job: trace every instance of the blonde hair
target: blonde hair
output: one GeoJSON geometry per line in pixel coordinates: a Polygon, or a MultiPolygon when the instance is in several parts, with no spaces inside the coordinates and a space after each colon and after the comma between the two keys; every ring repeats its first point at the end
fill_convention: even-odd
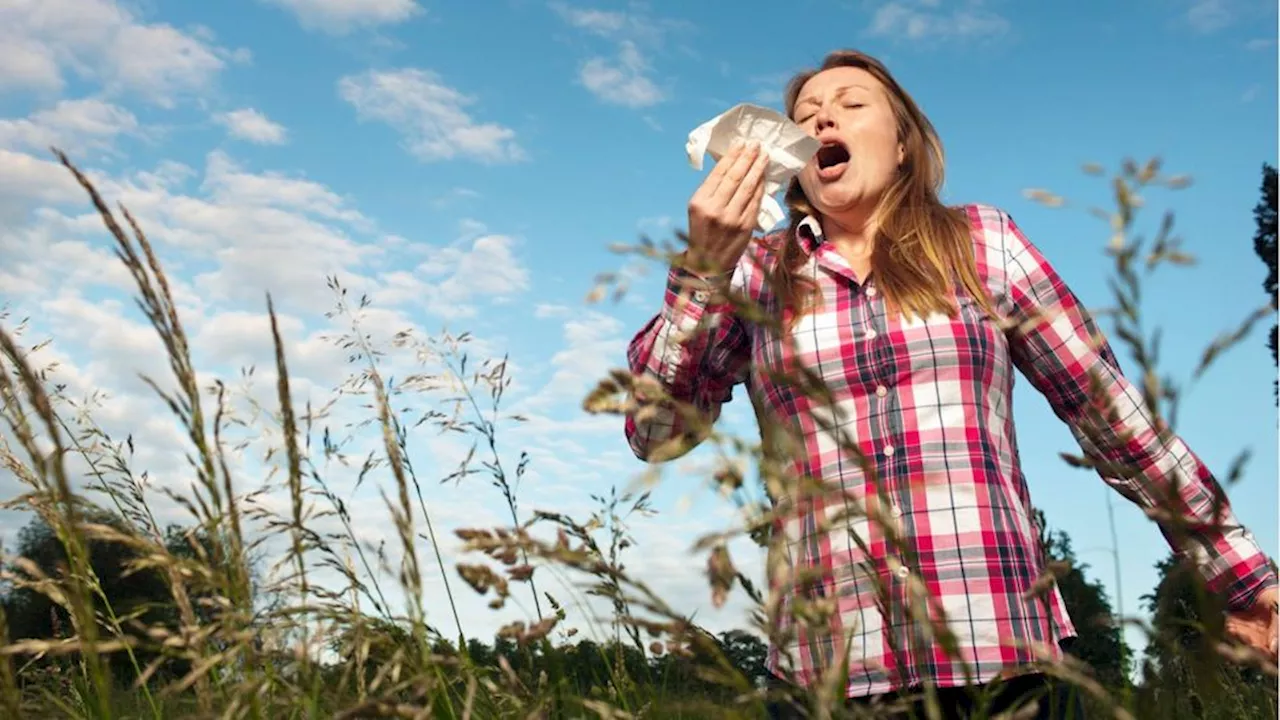
{"type": "MultiPolygon", "coordinates": [[[[853,67],[865,70],[882,83],[897,123],[898,138],[904,149],[904,161],[899,173],[877,205],[871,221],[876,229],[871,260],[877,286],[891,309],[906,315],[924,317],[937,311],[954,318],[956,309],[951,297],[957,280],[988,313],[992,313],[992,305],[977,271],[968,219],[962,209],[945,207],[938,198],[944,179],[944,152],[940,138],[928,118],[879,60],[854,50],[838,50],[827,55],[819,68],[799,72],[789,81],[785,93],[785,112],[792,120],[798,96],[805,83],[820,72],[837,67],[853,67]]],[[[817,216],[797,179],[792,180],[784,198],[791,218],[779,261],[775,263],[769,277],[788,327],[812,308],[815,293],[812,281],[796,274],[806,255],[795,239],[800,222],[808,215],[817,216]]]]}

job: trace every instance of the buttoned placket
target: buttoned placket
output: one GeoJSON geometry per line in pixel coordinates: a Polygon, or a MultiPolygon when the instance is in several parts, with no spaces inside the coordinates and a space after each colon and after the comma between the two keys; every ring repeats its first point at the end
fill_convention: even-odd
{"type": "MultiPolygon", "coordinates": [[[[894,532],[899,534],[904,530],[902,522],[903,511],[895,493],[896,488],[891,488],[888,494],[889,508],[889,515],[892,519],[894,532]]],[[[878,337],[879,333],[875,323],[877,313],[869,306],[866,314],[864,340],[871,341],[878,337]]],[[[870,306],[875,301],[879,294],[878,290],[871,279],[868,279],[862,290],[870,306]]],[[[890,391],[883,378],[878,378],[874,393],[879,402],[886,402],[890,391]]],[[[897,452],[897,448],[893,444],[889,443],[880,448],[879,452],[884,462],[890,462],[897,452]]],[[[896,574],[901,580],[909,577],[910,569],[904,565],[896,570],[896,574]]],[[[882,413],[875,413],[882,416],[882,413]]]]}
{"type": "MultiPolygon", "coordinates": [[[[879,332],[875,320],[877,314],[872,307],[872,303],[878,295],[878,291],[869,279],[864,286],[863,293],[868,300],[863,322],[864,328],[863,337],[865,341],[871,341],[877,339],[879,332]]],[[[886,460],[893,457],[896,450],[892,444],[887,444],[880,449],[880,453],[886,460]]],[[[877,397],[883,399],[888,396],[888,389],[882,382],[878,382],[875,391],[877,397]]],[[[874,356],[875,353],[868,350],[868,354],[874,356]]]]}
{"type": "MultiPolygon", "coordinates": [[[[865,299],[868,307],[863,322],[862,339],[865,343],[878,339],[881,330],[876,327],[873,321],[876,314],[870,307],[880,295],[874,283],[874,279],[869,277],[859,280],[841,259],[838,265],[828,267],[859,288],[865,299]]],[[[904,529],[901,520],[904,514],[902,509],[893,492],[889,492],[890,509],[889,513],[894,520],[895,532],[901,533],[904,529]]],[[[821,252],[824,241],[820,226],[806,219],[809,230],[813,232],[812,248],[814,253],[821,252]]],[[[898,450],[890,443],[879,449],[879,456],[884,463],[890,462],[898,450]]],[[[879,380],[874,391],[876,397],[882,401],[888,401],[889,389],[883,380],[879,380]]],[[[910,574],[910,569],[903,564],[895,573],[898,578],[905,580],[910,574]]]]}

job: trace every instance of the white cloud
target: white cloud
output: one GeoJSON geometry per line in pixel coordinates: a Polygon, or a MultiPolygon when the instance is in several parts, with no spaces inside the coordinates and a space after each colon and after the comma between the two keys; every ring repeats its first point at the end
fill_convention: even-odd
{"type": "MultiPolygon", "coordinates": [[[[354,292],[368,292],[381,306],[405,304],[442,317],[472,317],[477,313],[476,300],[503,301],[529,288],[529,272],[515,255],[516,239],[487,232],[483,225],[470,225],[463,240],[451,247],[399,241],[383,244],[374,223],[347,200],[322,183],[276,172],[250,172],[221,151],[209,153],[197,196],[176,191],[190,169],[165,166],[160,171],[106,182],[101,189],[123,201],[155,241],[193,255],[178,262],[193,266],[180,288],[191,294],[193,306],[204,302],[260,310],[269,290],[280,307],[312,310],[327,307],[333,298],[325,285],[325,278],[336,274],[354,292]],[[393,262],[382,262],[395,246],[417,257],[412,263],[404,256],[393,262]],[[414,267],[411,273],[397,268],[414,267]]],[[[71,184],[64,168],[16,153],[11,167],[28,167],[27,176],[13,177],[12,185],[37,191],[39,201],[83,201],[83,191],[71,184]]],[[[42,226],[47,248],[60,233],[73,232],[79,235],[97,229],[98,218],[91,213],[72,218],[52,214],[42,226]]],[[[42,269],[48,283],[57,269],[39,261],[38,251],[22,255],[42,269]]],[[[9,236],[14,249],[31,246],[32,239],[16,233],[9,236]]],[[[79,239],[66,245],[71,256],[85,246],[79,239]]],[[[404,317],[387,317],[388,324],[405,325],[404,317]]],[[[43,280],[29,276],[23,282],[37,287],[43,280]]],[[[103,262],[85,251],[85,261],[103,262]]],[[[5,188],[4,174],[0,172],[0,189],[5,188]]],[[[0,235],[0,250],[7,246],[0,235]]]]}
{"type": "MultiPolygon", "coordinates": [[[[0,249],[5,248],[3,229],[13,227],[13,222],[25,216],[33,202],[43,204],[60,204],[83,199],[83,192],[65,169],[57,163],[24,153],[0,148],[0,249]]],[[[14,267],[10,263],[12,256],[0,254],[6,259],[7,270],[12,271],[14,267]]],[[[25,247],[22,242],[14,242],[15,250],[25,247]]]]}
{"type": "Polygon", "coordinates": [[[209,154],[204,186],[210,193],[212,200],[225,205],[259,206],[298,210],[324,218],[367,227],[371,226],[367,218],[357,210],[349,207],[347,201],[325,185],[314,181],[290,177],[278,172],[251,173],[244,170],[223,152],[216,151],[209,154]]]}
{"type": "Polygon", "coordinates": [[[652,76],[652,69],[647,57],[661,50],[667,36],[672,32],[690,28],[686,22],[654,18],[639,13],[577,8],[558,1],[550,3],[550,7],[569,26],[616,43],[616,56],[596,55],[587,59],[579,68],[578,81],[604,102],[632,108],[650,107],[664,101],[666,94],[652,76]]]}
{"type": "Polygon", "coordinates": [[[73,157],[89,150],[108,150],[118,135],[138,133],[139,127],[138,119],[125,108],[97,99],[87,98],[75,100],[62,100],[50,108],[38,111],[23,119],[0,119],[0,147],[47,152],[50,147],[57,147],[73,157]]]}
{"type": "Polygon", "coordinates": [[[1000,15],[983,7],[981,0],[969,0],[952,9],[943,9],[937,0],[898,0],[881,5],[873,15],[868,31],[872,35],[912,41],[950,39],[972,39],[1005,35],[1011,28],[1009,21],[1000,15]]]}
{"type": "Polygon", "coordinates": [[[253,108],[243,108],[215,115],[215,120],[224,126],[231,136],[257,144],[276,145],[285,143],[287,139],[287,132],[284,126],[271,120],[263,113],[253,108]]]}
{"type": "Polygon", "coordinates": [[[413,0],[262,0],[283,8],[295,14],[304,28],[340,35],[363,28],[400,23],[423,13],[423,9],[413,0]]]}
{"type": "Polygon", "coordinates": [[[567,317],[571,315],[572,311],[568,306],[544,303],[540,303],[535,306],[535,317],[541,319],[567,317]]]}
{"type": "Polygon", "coordinates": [[[623,12],[573,8],[562,2],[552,2],[549,6],[571,26],[605,36],[610,36],[622,30],[628,23],[628,16],[623,12]]]}
{"type": "Polygon", "coordinates": [[[271,174],[243,173],[218,152],[210,154],[204,185],[210,192],[209,200],[187,197],[163,207],[156,205],[149,209],[167,226],[176,226],[214,249],[215,269],[195,275],[194,283],[200,292],[218,298],[261,306],[264,291],[312,307],[329,297],[323,286],[324,278],[334,274],[358,278],[359,267],[382,252],[374,245],[356,240],[351,233],[366,224],[361,214],[344,207],[333,192],[317,184],[271,174]]]}
{"type": "Polygon", "coordinates": [[[633,41],[623,41],[620,46],[618,59],[614,61],[603,57],[594,57],[586,61],[580,69],[580,80],[584,86],[600,99],[608,103],[634,108],[650,107],[664,100],[663,92],[648,75],[649,66],[633,41]]]}
{"type": "MultiPolygon", "coordinates": [[[[49,296],[64,285],[84,289],[105,289],[119,292],[129,290],[131,281],[125,269],[106,247],[86,243],[76,237],[74,221],[47,207],[36,214],[37,223],[0,232],[0,255],[7,260],[0,269],[0,284],[7,298],[37,299],[49,296]]],[[[42,197],[28,197],[24,200],[60,204],[85,200],[84,191],[77,186],[59,187],[51,183],[49,187],[57,190],[42,197]]],[[[61,172],[69,178],[69,174],[61,166],[41,167],[27,166],[36,170],[26,176],[33,179],[46,172],[61,172]]],[[[3,197],[3,183],[0,183],[0,197],[3,197]]]]}
{"type": "Polygon", "coordinates": [[[58,61],[43,43],[29,38],[20,37],[15,33],[0,31],[0,39],[4,39],[5,45],[0,51],[0,90],[11,88],[60,88],[63,83],[58,61]]]}
{"type": "MultiPolygon", "coordinates": [[[[1212,34],[1228,28],[1270,28],[1274,33],[1275,21],[1275,3],[1261,0],[1182,0],[1179,4],[1182,9],[1177,19],[1179,24],[1201,34],[1212,34]]],[[[1268,38],[1262,37],[1244,42],[1245,49],[1258,50],[1274,47],[1275,37],[1268,38]]]]}
{"type": "Polygon", "coordinates": [[[465,109],[476,100],[446,85],[436,73],[427,70],[407,68],[393,71],[371,71],[341,78],[337,85],[340,96],[355,107],[360,119],[384,122],[403,135],[406,149],[420,160],[429,162],[459,158],[469,158],[488,163],[514,162],[525,159],[525,153],[515,140],[515,131],[500,124],[476,122],[465,109]]]}
{"type": "Polygon", "coordinates": [[[660,47],[670,33],[689,30],[692,26],[687,21],[654,17],[642,12],[638,5],[633,4],[630,12],[577,8],[557,0],[549,3],[549,7],[568,25],[596,36],[614,40],[630,39],[645,45],[660,47]]]}
{"type": "Polygon", "coordinates": [[[247,50],[231,51],[213,44],[206,28],[187,33],[166,23],[144,23],[114,0],[15,0],[0,4],[0,87],[60,90],[67,84],[67,73],[99,81],[109,92],[132,92],[162,106],[172,105],[179,94],[206,90],[228,61],[247,60],[247,50]]]}
{"type": "Polygon", "coordinates": [[[469,188],[461,187],[454,187],[446,193],[431,200],[432,205],[437,208],[443,208],[454,204],[458,202],[477,199],[481,194],[477,191],[469,188]]]}
{"type": "Polygon", "coordinates": [[[442,317],[454,318],[475,316],[478,310],[471,303],[480,297],[501,301],[509,299],[529,288],[529,272],[514,254],[515,240],[505,235],[487,234],[474,239],[466,249],[456,247],[430,248],[426,259],[417,268],[417,283],[414,289],[427,311],[442,317]]]}
{"type": "MultiPolygon", "coordinates": [[[[80,288],[67,287],[40,304],[44,320],[60,343],[74,342],[74,346],[87,352],[90,360],[80,366],[93,379],[131,393],[146,394],[148,390],[139,378],[139,373],[159,380],[169,376],[164,348],[152,328],[131,318],[124,312],[125,305],[118,297],[101,302],[89,300],[79,293],[80,288]]],[[[123,266],[117,258],[111,260],[123,271],[123,266]]],[[[161,382],[162,388],[169,383],[161,382]]]]}
{"type": "Polygon", "coordinates": [[[1186,18],[1189,24],[1195,29],[1202,32],[1212,32],[1227,26],[1233,21],[1235,14],[1234,3],[1229,0],[1194,0],[1186,11],[1186,18]]]}
{"type": "MultiPolygon", "coordinates": [[[[385,250],[367,236],[374,225],[336,193],[318,182],[271,172],[255,173],[242,169],[223,152],[209,153],[197,194],[182,191],[192,170],[176,163],[163,163],[155,170],[122,177],[96,177],[100,190],[111,204],[123,202],[147,231],[154,244],[180,252],[175,269],[182,271],[180,287],[193,302],[240,303],[259,310],[269,290],[283,306],[315,308],[330,303],[331,296],[324,286],[326,276],[339,274],[356,286],[369,280],[360,273],[385,250]]],[[[42,280],[50,287],[58,286],[83,263],[74,261],[64,268],[49,267],[28,235],[38,231],[40,241],[55,247],[64,242],[82,248],[86,273],[101,273],[101,261],[93,256],[86,237],[101,237],[101,222],[65,169],[27,154],[0,151],[0,195],[11,186],[17,197],[45,204],[75,203],[78,215],[65,215],[50,208],[38,211],[35,229],[0,230],[0,246],[21,254],[5,270],[16,275],[23,264],[52,273],[42,280]]],[[[39,284],[41,277],[29,277],[26,282],[39,284]]]]}
{"type": "Polygon", "coordinates": [[[547,386],[545,398],[571,402],[576,407],[596,382],[606,377],[609,370],[617,367],[625,361],[626,338],[623,325],[617,318],[595,311],[587,311],[577,318],[565,322],[563,328],[565,347],[550,358],[555,371],[547,386]]]}
{"type": "MultiPolygon", "coordinates": [[[[444,318],[474,317],[478,301],[503,302],[528,289],[531,276],[516,254],[517,240],[488,231],[484,224],[471,221],[463,226],[463,238],[449,246],[380,236],[375,223],[328,186],[310,179],[269,171],[247,171],[223,151],[210,152],[195,192],[183,191],[194,170],[175,163],[163,163],[154,170],[125,177],[94,177],[105,197],[126,204],[156,244],[180,253],[174,267],[183,271],[174,286],[196,309],[210,304],[259,311],[269,291],[280,307],[294,311],[327,308],[333,300],[325,279],[336,275],[354,292],[371,294],[382,306],[404,304],[444,318]]],[[[86,243],[86,238],[101,234],[100,220],[87,206],[84,193],[63,167],[25,153],[0,150],[0,210],[14,220],[21,219],[32,205],[74,205],[76,214],[65,214],[48,207],[39,211],[34,226],[10,225],[0,233],[0,252],[10,261],[0,273],[8,288],[26,288],[40,296],[69,280],[90,284],[123,280],[101,270],[115,265],[99,245],[86,243]]],[[[387,318],[401,325],[404,318],[387,318]]]]}
{"type": "Polygon", "coordinates": [[[471,218],[461,218],[458,223],[460,237],[468,239],[473,239],[487,232],[488,227],[484,222],[471,218]]]}
{"type": "MultiPolygon", "coordinates": [[[[617,424],[614,417],[598,418],[583,416],[578,408],[590,389],[612,369],[624,364],[627,339],[625,326],[616,318],[589,308],[573,309],[560,306],[539,306],[536,315],[543,318],[567,317],[562,326],[562,348],[550,357],[551,377],[539,391],[521,400],[517,411],[533,416],[546,416],[570,408],[575,421],[580,421],[588,425],[617,424]]],[[[554,423],[549,417],[541,417],[539,422],[554,423]]]]}

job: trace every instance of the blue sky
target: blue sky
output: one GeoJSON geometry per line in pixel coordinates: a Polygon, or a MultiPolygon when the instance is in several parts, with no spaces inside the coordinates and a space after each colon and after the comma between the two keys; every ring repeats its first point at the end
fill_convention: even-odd
{"type": "MultiPolygon", "coordinates": [[[[1033,4],[999,0],[930,0],[769,3],[668,3],[394,0],[224,0],[218,3],[104,0],[29,0],[0,8],[0,299],[56,343],[48,352],[73,389],[103,388],[115,396],[102,421],[117,433],[144,428],[156,446],[139,454],[158,477],[180,481],[182,460],[160,442],[176,435],[134,374],[165,372],[155,344],[130,307],[127,284],[80,192],[46,150],[56,143],[139,217],[173,273],[203,371],[233,379],[240,365],[269,362],[263,296],[270,289],[283,316],[300,396],[320,400],[344,376],[343,359],[323,342],[329,273],[375,301],[367,326],[382,338],[403,326],[474,332],[480,353],[510,354],[515,375],[511,399],[535,421],[510,436],[509,457],[526,448],[533,458],[524,507],[590,508],[588,497],[641,472],[613,419],[583,417],[578,404],[596,376],[623,363],[625,343],[658,307],[660,273],[651,265],[620,304],[584,304],[594,274],[624,265],[609,244],[669,238],[701,176],[686,163],[683,140],[692,128],[739,101],[778,106],[785,77],[839,46],[860,48],[884,59],[937,125],[949,154],[947,201],[991,203],[1009,210],[1090,307],[1107,305],[1105,228],[1081,210],[1045,210],[1022,196],[1027,187],[1048,188],[1084,205],[1109,203],[1105,184],[1080,173],[1081,164],[1161,155],[1170,171],[1195,176],[1190,190],[1152,195],[1145,229],[1169,202],[1198,268],[1159,272],[1147,286],[1148,323],[1164,327],[1163,367],[1185,379],[1207,343],[1262,302],[1263,267],[1250,247],[1261,164],[1276,161],[1276,17],[1274,4],[1257,0],[1183,0],[1033,4]]],[[[1185,401],[1180,431],[1194,450],[1219,472],[1246,446],[1255,456],[1231,500],[1270,553],[1277,550],[1276,412],[1270,392],[1275,371],[1260,331],[1223,359],[1185,401]]],[[[1089,571],[1115,592],[1104,509],[1108,490],[1095,476],[1063,466],[1056,454],[1076,450],[1067,432],[1025,382],[1014,400],[1023,457],[1034,499],[1055,527],[1068,531],[1089,571]]],[[[729,520],[692,471],[673,470],[654,496],[659,516],[640,522],[635,570],[711,625],[734,623],[732,612],[709,609],[698,562],[681,554],[692,538],[729,520]]],[[[1116,495],[1124,610],[1135,613],[1167,548],[1154,526],[1116,495]]],[[[483,486],[430,487],[444,526],[504,521],[500,498],[483,486]]],[[[375,491],[354,493],[361,532],[383,538],[389,527],[375,491]]],[[[427,434],[419,440],[420,467],[449,468],[462,446],[427,434]]],[[[726,426],[751,437],[750,408],[740,399],[727,411],[726,426]]],[[[492,632],[497,618],[479,606],[465,617],[472,635],[492,632]]],[[[260,464],[247,458],[245,490],[260,464]]]]}

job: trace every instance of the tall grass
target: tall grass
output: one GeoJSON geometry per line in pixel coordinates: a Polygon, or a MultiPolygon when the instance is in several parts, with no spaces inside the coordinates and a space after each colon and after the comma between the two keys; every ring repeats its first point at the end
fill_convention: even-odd
{"type": "MultiPolygon", "coordinates": [[[[330,408],[295,407],[288,358],[272,299],[266,298],[275,358],[275,407],[250,402],[249,421],[239,415],[222,380],[203,390],[170,286],[153,245],[125,207],[115,212],[64,154],[54,152],[89,195],[137,289],[137,304],[165,348],[171,379],[147,379],[182,429],[189,476],[186,490],[155,491],[131,462],[134,438],[112,439],[85,409],[64,396],[19,341],[22,328],[0,330],[0,397],[8,434],[0,437],[0,460],[25,489],[4,507],[33,511],[54,530],[69,562],[55,577],[20,556],[6,558],[6,582],[47,596],[71,618],[64,638],[0,640],[0,703],[7,717],[150,718],[583,717],[760,717],[766,694],[682,608],[689,598],[663,598],[627,568],[623,557],[636,542],[629,526],[654,512],[645,486],[661,479],[654,467],[633,487],[590,494],[600,509],[583,521],[551,508],[529,511],[518,503],[529,455],[508,469],[499,433],[511,418],[500,409],[511,380],[507,359],[475,362],[467,355],[468,336],[396,334],[389,348],[414,357],[424,369],[394,382],[385,377],[385,352],[360,323],[368,299],[353,301],[336,277],[328,280],[337,304],[330,318],[345,318],[350,330],[334,338],[356,369],[338,393],[365,399],[368,416],[341,440],[324,424],[330,408]],[[455,470],[437,469],[435,480],[472,484],[480,474],[509,510],[509,526],[451,528],[470,557],[449,567],[429,485],[411,459],[410,428],[425,424],[472,441],[464,462],[455,470]],[[173,621],[148,625],[118,614],[94,575],[86,549],[94,542],[119,543],[135,551],[134,571],[162,572],[176,614],[173,621]],[[356,487],[370,482],[380,492],[398,547],[399,562],[361,542],[355,526],[382,520],[351,515],[329,471],[334,465],[357,467],[356,487]],[[497,611],[519,594],[532,600],[532,616],[498,631],[512,652],[492,653],[470,641],[458,607],[478,594],[497,611]],[[584,645],[585,660],[567,645],[575,631],[561,629],[572,610],[594,595],[611,607],[602,645],[584,645]],[[232,436],[255,429],[273,442],[264,459],[270,479],[236,477],[232,436]],[[190,514],[193,555],[174,552],[156,519],[157,491],[190,514]],[[537,588],[534,578],[551,574],[577,581],[584,595],[565,601],[537,588]],[[438,569],[449,608],[426,608],[423,595],[430,564],[438,569]],[[377,448],[357,462],[343,449],[361,440],[377,448]],[[122,518],[118,526],[96,521],[104,507],[122,518]],[[410,396],[422,403],[409,414],[395,405],[410,396]],[[391,582],[406,603],[402,611],[391,605],[391,582]],[[283,512],[264,498],[288,498],[283,512]],[[322,584],[319,568],[339,578],[322,584]],[[448,622],[450,638],[431,623],[448,622]],[[264,575],[260,559],[276,561],[264,575]]],[[[783,647],[781,595],[811,579],[780,564],[766,527],[796,501],[832,490],[785,472],[779,447],[701,427],[717,464],[707,481],[739,510],[735,522],[698,540],[692,551],[705,561],[709,597],[719,606],[733,593],[743,593],[753,606],[754,631],[783,647]],[[728,545],[747,535],[766,547],[771,584],[738,571],[728,545]],[[761,473],[762,488],[745,481],[752,467],[761,473]]],[[[1186,180],[1161,176],[1158,163],[1125,163],[1111,180],[1115,209],[1095,212],[1106,223],[1115,305],[1113,334],[1134,360],[1149,410],[1173,428],[1184,389],[1159,373],[1157,341],[1142,324],[1142,282],[1163,265],[1191,263],[1172,234],[1172,214],[1149,243],[1134,236],[1142,195],[1154,186],[1183,187],[1186,180]]],[[[1079,686],[1100,715],[1145,717],[1127,688],[1103,687],[1083,664],[1070,658],[1043,668],[1079,686]]],[[[661,402],[661,387],[615,370],[583,400],[587,413],[650,412],[635,405],[635,390],[661,402]]],[[[816,717],[840,717],[843,677],[837,664],[801,702],[816,717]]],[[[1206,349],[1193,381],[1275,309],[1269,305],[1252,313],[1206,349]]],[[[797,622],[816,629],[834,609],[827,601],[797,600],[789,607],[797,622]]],[[[1267,661],[1223,642],[1209,645],[1236,662],[1276,674],[1267,661]]],[[[649,242],[623,250],[663,264],[682,248],[678,241],[661,248],[649,242]]],[[[815,377],[799,375],[784,379],[816,399],[831,398],[815,377]]],[[[851,510],[879,524],[891,542],[904,547],[873,505],[851,510]]],[[[926,589],[916,583],[910,610],[927,626],[926,589]]],[[[1051,193],[1033,190],[1028,196],[1054,207],[1069,204],[1051,193]]],[[[931,628],[937,643],[956,652],[946,627],[931,628]]],[[[772,323],[741,298],[733,298],[744,314],[772,323]]],[[[1241,476],[1244,457],[1227,472],[1228,484],[1241,476]]],[[[1072,465],[1089,465],[1084,457],[1064,455],[1072,465]]]]}

